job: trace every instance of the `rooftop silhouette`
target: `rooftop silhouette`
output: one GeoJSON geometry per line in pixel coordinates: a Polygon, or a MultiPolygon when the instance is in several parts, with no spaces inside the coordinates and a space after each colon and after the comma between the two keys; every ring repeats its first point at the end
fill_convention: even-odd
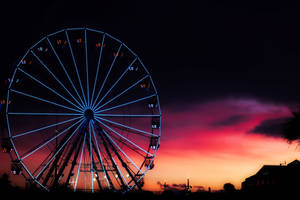
{"type": "Polygon", "coordinates": [[[299,177],[300,179],[300,161],[298,160],[294,160],[294,161],[286,165],[265,165],[254,175],[247,178],[246,179],[242,184],[242,189],[244,190],[248,190],[274,188],[284,188],[286,189],[291,188],[289,189],[295,188],[300,186],[299,177]]]}

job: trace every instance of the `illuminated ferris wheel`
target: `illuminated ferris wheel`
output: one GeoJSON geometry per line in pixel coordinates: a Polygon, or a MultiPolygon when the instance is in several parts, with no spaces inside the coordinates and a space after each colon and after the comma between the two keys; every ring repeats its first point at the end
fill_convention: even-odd
{"type": "Polygon", "coordinates": [[[131,189],[137,189],[143,187],[143,178],[146,172],[154,167],[154,158],[158,149],[161,132],[161,112],[158,95],[155,86],[149,73],[139,57],[121,41],[104,32],[88,28],[67,28],[45,36],[28,50],[18,64],[10,80],[7,97],[6,111],[9,139],[6,145],[6,151],[11,153],[12,161],[12,170],[14,174],[22,174],[32,184],[49,191],[61,187],[67,187],[76,190],[94,191],[103,190],[118,190],[127,191],[131,189]]]}

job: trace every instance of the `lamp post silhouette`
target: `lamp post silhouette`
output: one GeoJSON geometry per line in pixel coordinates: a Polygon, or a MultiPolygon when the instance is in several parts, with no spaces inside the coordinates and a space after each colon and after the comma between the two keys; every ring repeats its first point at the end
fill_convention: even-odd
{"type": "Polygon", "coordinates": [[[185,191],[188,192],[190,192],[192,187],[190,184],[189,179],[189,177],[187,177],[187,183],[185,187],[185,191]]]}

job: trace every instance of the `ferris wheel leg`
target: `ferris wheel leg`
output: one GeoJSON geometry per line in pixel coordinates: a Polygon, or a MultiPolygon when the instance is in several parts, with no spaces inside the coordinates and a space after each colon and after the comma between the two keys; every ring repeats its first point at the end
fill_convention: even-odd
{"type": "MultiPolygon", "coordinates": [[[[92,159],[91,158],[92,162],[92,167],[91,172],[94,170],[96,174],[96,180],[98,184],[100,190],[103,190],[103,186],[102,186],[99,178],[98,169],[96,165],[95,161],[91,154],[90,155],[90,156],[92,159]]],[[[91,146],[89,142],[85,143],[87,144],[88,149],[92,148],[93,145],[92,144],[91,146]]],[[[91,135],[87,134],[88,137],[91,137],[89,136],[91,135]]],[[[88,139],[89,141],[89,138],[88,139]]]]}
{"type": "Polygon", "coordinates": [[[102,133],[102,128],[95,124],[96,131],[102,140],[105,150],[106,151],[108,156],[109,156],[109,160],[110,159],[114,169],[118,176],[121,183],[121,188],[124,189],[124,188],[128,188],[127,182],[126,185],[124,179],[123,181],[123,176],[117,166],[113,158],[109,149],[106,141],[102,133]]]}
{"type": "Polygon", "coordinates": [[[55,178],[52,186],[54,188],[58,186],[59,182],[60,179],[65,169],[68,164],[71,157],[75,149],[78,147],[80,148],[80,144],[83,142],[81,142],[83,139],[83,134],[78,134],[78,136],[75,141],[68,153],[66,157],[64,162],[60,168],[57,174],[55,174],[55,178]]]}
{"type": "MultiPolygon", "coordinates": [[[[51,166],[43,181],[43,185],[46,185],[50,178],[54,170],[56,171],[58,166],[57,165],[67,145],[65,145],[65,143],[69,138],[70,140],[70,136],[72,136],[76,130],[74,130],[70,129],[69,131],[60,142],[60,143],[57,147],[54,153],[54,156],[59,150],[59,153],[55,156],[55,160],[53,161],[51,166]]],[[[42,174],[40,174],[37,178],[38,181],[42,176],[42,174]]],[[[76,141],[78,140],[81,135],[80,133],[77,137],[76,141]]],[[[81,132],[82,128],[86,123],[83,123],[83,125],[81,125],[81,132]]],[[[55,178],[57,175],[58,174],[55,174],[55,178]]]]}
{"type": "Polygon", "coordinates": [[[112,189],[113,190],[115,189],[111,179],[110,176],[108,176],[106,167],[105,166],[102,160],[100,154],[100,150],[99,152],[96,148],[96,146],[94,142],[92,142],[92,147],[93,149],[96,153],[97,158],[101,165],[105,174],[106,178],[108,182],[108,188],[112,189]]]}
{"type": "MultiPolygon", "coordinates": [[[[60,160],[63,153],[66,147],[66,145],[65,145],[55,158],[55,160],[53,161],[51,166],[43,182],[43,185],[46,185],[50,178],[54,170],[57,170],[57,165],[59,160],[60,160]]],[[[56,149],[59,149],[62,145],[72,133],[72,130],[70,130],[68,134],[65,136],[56,149]]],[[[61,176],[61,174],[59,175],[60,174],[55,174],[54,179],[58,181],[59,178],[57,177],[61,176]]],[[[80,134],[77,138],[77,140],[79,136],[80,138],[80,134]]],[[[75,146],[75,144],[72,145],[75,146]]],[[[55,184],[55,181],[54,182],[55,184]]]]}
{"type": "Polygon", "coordinates": [[[77,164],[77,159],[79,155],[79,153],[81,149],[82,144],[83,142],[83,134],[79,134],[82,135],[82,138],[81,136],[80,141],[75,152],[72,163],[71,167],[66,180],[65,186],[67,187],[71,184],[69,183],[71,178],[71,177],[73,174],[74,169],[76,164],[77,164]]]}
{"type": "MultiPolygon", "coordinates": [[[[103,132],[102,128],[98,125],[96,123],[96,128],[98,132],[99,135],[103,141],[104,144],[106,144],[105,146],[109,145],[117,157],[120,162],[121,162],[123,167],[124,167],[128,174],[134,182],[138,189],[139,190],[141,190],[141,186],[137,181],[135,177],[132,173],[132,172],[129,168],[129,167],[118,152],[114,145],[111,142],[107,136],[103,132]]],[[[122,180],[121,178],[120,180],[122,180]]],[[[128,188],[128,185],[127,186],[128,188]]]]}

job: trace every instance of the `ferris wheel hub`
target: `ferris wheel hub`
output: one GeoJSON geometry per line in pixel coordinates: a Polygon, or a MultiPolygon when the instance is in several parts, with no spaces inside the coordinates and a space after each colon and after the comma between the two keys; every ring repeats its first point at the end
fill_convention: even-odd
{"type": "Polygon", "coordinates": [[[84,114],[85,118],[89,121],[93,119],[94,119],[94,111],[91,109],[86,109],[84,112],[84,114]]]}

